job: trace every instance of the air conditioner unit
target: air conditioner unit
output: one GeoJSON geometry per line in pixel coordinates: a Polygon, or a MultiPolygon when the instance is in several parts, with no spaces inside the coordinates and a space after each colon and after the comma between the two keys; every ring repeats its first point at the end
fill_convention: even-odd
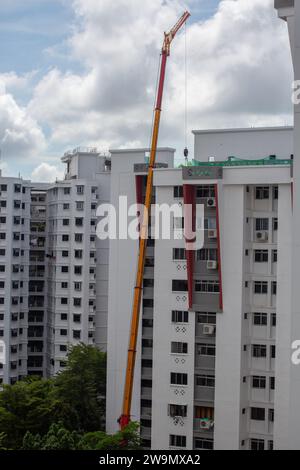
{"type": "Polygon", "coordinates": [[[217,230],[215,229],[211,229],[209,230],[208,231],[208,238],[210,239],[217,238],[217,230]]]}
{"type": "Polygon", "coordinates": [[[200,429],[204,430],[208,430],[212,429],[213,425],[213,421],[209,419],[200,419],[200,423],[199,425],[200,429]]]}
{"type": "Polygon", "coordinates": [[[257,231],[256,234],[256,240],[259,241],[268,241],[268,232],[266,231],[257,231]]]}
{"type": "Polygon", "coordinates": [[[207,207],[216,207],[216,199],[212,197],[208,198],[207,197],[206,205],[207,203],[207,207]]]}
{"type": "Polygon", "coordinates": [[[215,332],[215,325],[208,324],[204,324],[203,327],[202,331],[204,335],[213,335],[215,332]]]}
{"type": "Polygon", "coordinates": [[[210,270],[216,270],[217,268],[217,261],[212,260],[208,260],[207,263],[207,269],[210,270]]]}

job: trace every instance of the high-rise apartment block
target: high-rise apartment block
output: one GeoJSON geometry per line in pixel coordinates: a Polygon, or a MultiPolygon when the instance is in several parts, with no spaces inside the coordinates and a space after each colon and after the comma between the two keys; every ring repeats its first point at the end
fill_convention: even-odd
{"type": "Polygon", "coordinates": [[[109,160],[94,149],[76,149],[65,154],[62,160],[66,165],[66,175],[63,181],[51,184],[33,183],[21,179],[1,177],[0,218],[0,337],[4,342],[6,350],[6,361],[0,368],[1,380],[6,383],[12,383],[28,374],[51,376],[63,368],[69,345],[81,343],[98,345],[102,349],[106,350],[108,259],[108,245],[106,241],[101,242],[96,236],[96,212],[99,202],[107,202],[110,197],[109,160]]]}

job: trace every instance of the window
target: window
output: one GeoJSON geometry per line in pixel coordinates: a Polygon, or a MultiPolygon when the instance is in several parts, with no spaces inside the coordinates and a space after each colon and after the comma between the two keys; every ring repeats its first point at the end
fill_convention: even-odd
{"type": "Polygon", "coordinates": [[[195,441],[195,446],[194,444],[195,449],[212,450],[213,450],[213,439],[200,438],[196,438],[195,441]]]}
{"type": "MultiPolygon", "coordinates": [[[[6,233],[0,233],[0,240],[5,240],[6,238],[6,233]]],[[[1,219],[0,222],[1,224],[1,219]]]]}
{"type": "Polygon", "coordinates": [[[173,248],[173,260],[185,260],[186,258],[186,250],[183,248],[173,248]]]}
{"type": "Polygon", "coordinates": [[[271,313],[271,325],[272,327],[276,327],[276,313],[271,313]]]}
{"type": "Polygon", "coordinates": [[[64,273],[68,273],[69,269],[68,266],[62,266],[61,268],[61,272],[64,273]]]}
{"type": "Polygon", "coordinates": [[[3,192],[7,192],[7,185],[5,184],[1,184],[0,187],[0,191],[3,192]]]}
{"type": "Polygon", "coordinates": [[[16,193],[20,193],[21,191],[21,185],[19,184],[15,184],[14,187],[14,192],[16,193]]]}
{"type": "Polygon", "coordinates": [[[215,230],[216,228],[216,218],[214,217],[208,217],[204,218],[204,229],[207,230],[215,230]]]}
{"type": "Polygon", "coordinates": [[[251,420],[264,421],[265,419],[265,408],[253,407],[251,407],[251,420]]]}
{"type": "Polygon", "coordinates": [[[84,194],[84,186],[82,185],[78,185],[77,188],[77,194],[82,194],[80,195],[84,194]]]}
{"type": "Polygon", "coordinates": [[[5,265],[0,265],[0,272],[5,272],[5,265]]]}
{"type": "Polygon", "coordinates": [[[269,422],[274,422],[274,409],[269,409],[268,412],[268,418],[269,422]]]}
{"type": "Polygon", "coordinates": [[[198,186],[196,189],[196,197],[199,198],[204,198],[215,197],[215,190],[214,186],[210,185],[211,186],[207,185],[203,186],[198,186]]]}
{"type": "Polygon", "coordinates": [[[63,219],[63,226],[69,226],[69,219],[63,219]]]}
{"type": "Polygon", "coordinates": [[[197,322],[201,324],[211,324],[216,325],[216,315],[215,313],[205,312],[198,312],[196,318],[197,322]]]}
{"type": "Polygon", "coordinates": [[[62,236],[62,241],[64,242],[68,242],[69,240],[69,235],[65,235],[67,234],[63,235],[62,236]]]}
{"type": "Polygon", "coordinates": [[[256,218],[255,221],[255,225],[256,231],[268,231],[269,229],[269,219],[267,218],[256,218]]]}
{"type": "Polygon", "coordinates": [[[63,206],[63,210],[69,210],[70,208],[70,204],[68,203],[64,203],[63,206]]]}
{"type": "Polygon", "coordinates": [[[66,313],[62,313],[61,316],[61,320],[66,321],[68,319],[68,315],[66,313]]]}
{"type": "Polygon", "coordinates": [[[271,285],[272,291],[272,295],[276,295],[277,293],[277,283],[276,281],[272,281],[271,285]]]}
{"type": "Polygon", "coordinates": [[[173,447],[186,447],[186,436],[177,435],[173,435],[173,434],[169,436],[169,445],[173,447]]]}
{"type": "Polygon", "coordinates": [[[75,234],[74,239],[75,237],[75,242],[81,243],[83,240],[83,234],[75,234]]]}
{"type": "Polygon", "coordinates": [[[60,329],[60,335],[62,336],[66,336],[67,334],[67,329],[60,329]]]}
{"type": "Polygon", "coordinates": [[[186,417],[187,415],[187,405],[169,404],[168,407],[168,412],[169,416],[173,417],[177,416],[186,417]]]}
{"type": "Polygon", "coordinates": [[[188,285],[187,280],[172,280],[172,291],[175,292],[187,292],[188,290],[188,285]]]}
{"type": "Polygon", "coordinates": [[[150,288],[154,287],[154,279],[147,279],[147,278],[143,280],[143,287],[150,287],[150,288]]]}
{"type": "Polygon", "coordinates": [[[81,315],[79,314],[73,314],[73,322],[78,323],[82,322],[81,321],[81,315]]]}
{"type": "Polygon", "coordinates": [[[265,281],[255,281],[254,284],[254,293],[257,294],[267,294],[268,292],[268,283],[265,281]]]}
{"type": "Polygon", "coordinates": [[[171,342],[171,353],[176,354],[187,354],[188,352],[188,343],[182,342],[171,342]]]}
{"type": "Polygon", "coordinates": [[[73,338],[76,339],[80,339],[81,337],[81,331],[79,330],[73,330],[73,338]]]}
{"type": "Polygon", "coordinates": [[[275,345],[271,345],[270,348],[270,354],[272,359],[275,359],[276,355],[276,347],[275,345]]]}
{"type": "Polygon", "coordinates": [[[197,261],[209,261],[207,260],[217,261],[217,249],[213,248],[212,249],[204,248],[200,250],[197,250],[197,261]]]}
{"type": "Polygon", "coordinates": [[[254,388],[261,389],[265,389],[266,387],[266,377],[264,376],[253,376],[252,379],[252,387],[254,388]]]}
{"type": "Polygon", "coordinates": [[[273,218],[272,225],[273,223],[273,231],[277,231],[278,229],[278,218],[273,218]]]}
{"type": "Polygon", "coordinates": [[[264,449],[264,440],[262,439],[251,439],[250,442],[250,446],[251,450],[256,451],[263,451],[264,449]]]}
{"type": "Polygon", "coordinates": [[[5,256],[6,251],[4,250],[6,249],[0,249],[0,256],[5,256]]]}
{"type": "Polygon", "coordinates": [[[68,282],[62,282],[61,285],[62,290],[63,289],[67,289],[68,287],[68,282]]]}
{"type": "Polygon", "coordinates": [[[76,209],[79,211],[83,211],[84,209],[84,202],[82,201],[77,201],[76,204],[76,209]]]}
{"type": "Polygon", "coordinates": [[[74,274],[79,275],[83,274],[82,273],[82,266],[75,266],[74,269],[74,274]]]}
{"type": "Polygon", "coordinates": [[[189,318],[188,311],[184,311],[174,310],[172,312],[172,323],[188,323],[189,318]]]}
{"type": "Polygon", "coordinates": [[[278,186],[274,186],[273,189],[273,198],[274,200],[278,200],[278,186]]]}
{"type": "Polygon", "coordinates": [[[62,252],[62,257],[68,257],[69,256],[69,252],[65,250],[63,251],[62,252]]]}
{"type": "Polygon", "coordinates": [[[196,347],[196,352],[198,355],[205,356],[215,356],[215,345],[213,344],[197,344],[196,347]]]}
{"type": "Polygon", "coordinates": [[[275,377],[273,376],[272,377],[271,376],[269,380],[270,386],[270,390],[275,390],[275,377]]]}
{"type": "Polygon", "coordinates": [[[214,388],[215,386],[215,376],[209,375],[196,375],[196,385],[198,386],[205,387],[209,387],[214,388]]]}
{"type": "Polygon", "coordinates": [[[80,307],[81,305],[82,299],[80,298],[74,298],[73,301],[73,305],[77,307],[80,307]]]}
{"type": "Polygon", "coordinates": [[[271,450],[269,451],[273,450],[274,447],[273,440],[269,440],[268,443],[268,450],[271,450]]]}
{"type": "Polygon", "coordinates": [[[150,339],[144,338],[142,340],[142,347],[147,348],[152,348],[153,346],[153,340],[149,338],[150,339]]]}
{"type": "Polygon", "coordinates": [[[267,349],[266,345],[261,345],[255,344],[253,345],[252,346],[252,357],[259,358],[264,358],[266,357],[267,349]]]}
{"type": "Polygon", "coordinates": [[[81,291],[82,289],[82,283],[80,282],[74,282],[74,290],[77,291],[81,291]]]}
{"type": "Polygon", "coordinates": [[[217,280],[196,280],[195,283],[195,290],[196,292],[213,293],[219,293],[219,281],[217,280]]]}
{"type": "Polygon", "coordinates": [[[257,262],[268,262],[268,250],[255,250],[254,253],[254,261],[257,262]]]}
{"type": "Polygon", "coordinates": [[[75,218],[75,225],[78,226],[82,227],[83,225],[83,218],[75,218]]]}
{"type": "Polygon", "coordinates": [[[277,250],[272,250],[272,259],[273,263],[276,263],[277,261],[277,250]]]}
{"type": "Polygon", "coordinates": [[[183,198],[183,186],[174,186],[173,190],[173,194],[174,198],[183,198]]]}
{"type": "Polygon", "coordinates": [[[269,199],[269,187],[267,186],[257,186],[255,191],[256,199],[260,200],[265,199],[269,199]]]}
{"type": "MultiPolygon", "coordinates": [[[[1,224],[5,224],[6,222],[6,217],[0,217],[0,222],[1,224]]],[[[16,225],[15,219],[16,219],[18,218],[14,217],[14,222],[16,225]]]]}
{"type": "Polygon", "coordinates": [[[61,304],[63,305],[67,305],[68,303],[68,298],[61,298],[61,304]]]}
{"type": "Polygon", "coordinates": [[[75,258],[80,259],[82,259],[83,255],[83,250],[75,250],[74,253],[75,258]]]}
{"type": "Polygon", "coordinates": [[[3,200],[0,202],[0,207],[2,208],[6,208],[7,206],[7,202],[3,200]]]}
{"type": "Polygon", "coordinates": [[[188,374],[184,373],[179,373],[171,372],[170,377],[170,384],[173,385],[187,385],[188,383],[188,374]]]}
{"type": "Polygon", "coordinates": [[[262,326],[263,325],[267,325],[267,313],[262,313],[257,312],[253,313],[253,323],[254,325],[258,325],[262,326]]]}
{"type": "Polygon", "coordinates": [[[67,187],[65,188],[64,189],[64,195],[69,195],[71,191],[71,188],[67,187]]]}

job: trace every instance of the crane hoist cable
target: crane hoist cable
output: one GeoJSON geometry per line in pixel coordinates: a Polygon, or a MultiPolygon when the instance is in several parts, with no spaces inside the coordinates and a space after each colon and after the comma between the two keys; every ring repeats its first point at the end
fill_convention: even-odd
{"type": "Polygon", "coordinates": [[[184,89],[184,101],[185,99],[184,108],[184,136],[185,142],[184,155],[186,166],[188,162],[188,153],[189,155],[188,148],[187,136],[188,118],[187,112],[188,108],[188,93],[187,72],[187,33],[186,22],[184,25],[184,80],[185,84],[184,89]]]}
{"type": "Polygon", "coordinates": [[[129,424],[131,416],[131,408],[136,352],[139,322],[140,311],[143,283],[145,259],[148,233],[149,213],[151,206],[153,183],[153,170],[155,166],[162,104],[167,59],[170,54],[170,49],[171,43],[178,32],[185,23],[190,15],[190,13],[186,11],[181,17],[175,25],[168,33],[164,33],[164,39],[161,53],[160,70],[157,91],[151,145],[150,157],[149,161],[143,217],[140,226],[140,232],[139,249],[136,278],[135,282],[132,311],[129,342],[127,357],[127,361],[124,390],[122,413],[118,421],[122,430],[129,424]]]}

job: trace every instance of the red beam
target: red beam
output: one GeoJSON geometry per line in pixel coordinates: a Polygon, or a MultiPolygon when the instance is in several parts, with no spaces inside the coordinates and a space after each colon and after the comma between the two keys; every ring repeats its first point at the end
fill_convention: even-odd
{"type": "Polygon", "coordinates": [[[223,295],[222,280],[222,276],[221,255],[221,249],[220,228],[220,224],[219,207],[219,203],[218,186],[216,183],[214,186],[215,191],[216,207],[216,215],[217,237],[217,256],[218,264],[219,286],[219,307],[222,312],[223,310],[223,295]]]}
{"type": "MultiPolygon", "coordinates": [[[[195,233],[196,204],[195,194],[196,196],[195,186],[191,185],[183,185],[184,205],[192,205],[192,220],[190,220],[191,211],[187,211],[184,216],[185,232],[185,237],[186,245],[191,243],[196,240],[190,239],[191,231],[195,233]],[[186,234],[189,234],[188,239],[186,238],[186,234]]],[[[188,287],[188,302],[189,308],[192,308],[193,302],[194,276],[195,255],[195,251],[186,248],[187,273],[188,287]]]]}

